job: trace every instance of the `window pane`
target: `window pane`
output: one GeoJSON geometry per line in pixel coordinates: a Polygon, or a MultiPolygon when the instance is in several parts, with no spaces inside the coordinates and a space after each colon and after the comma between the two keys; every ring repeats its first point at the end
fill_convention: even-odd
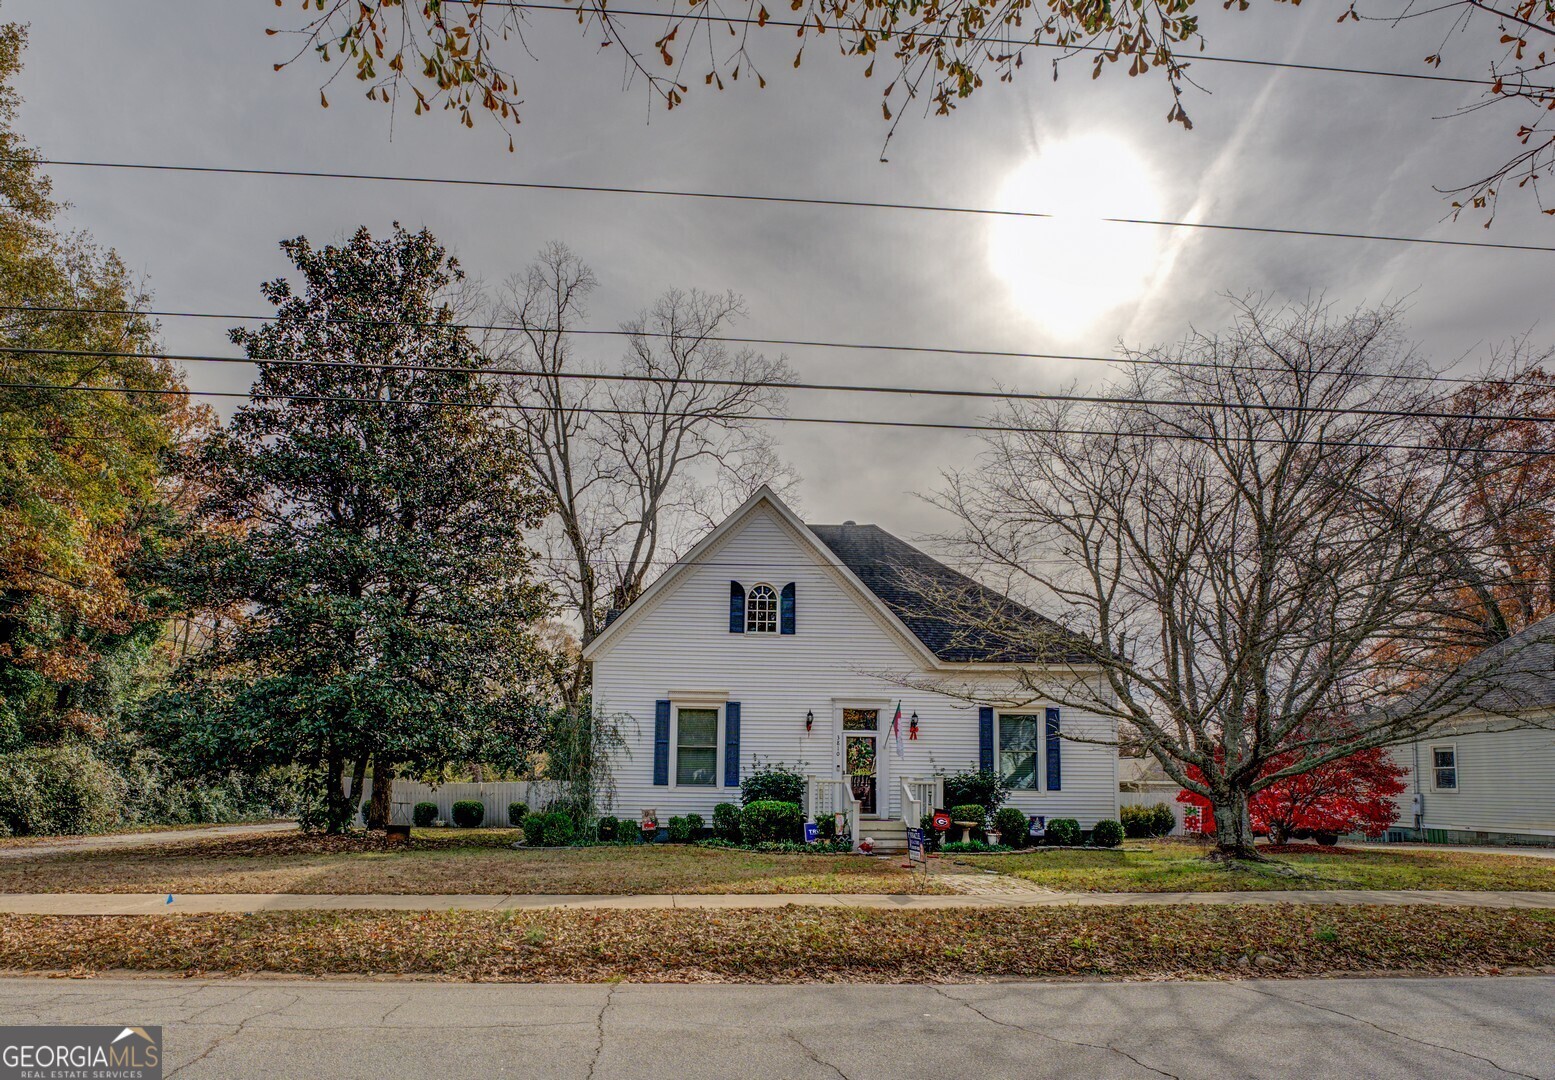
{"type": "Polygon", "coordinates": [[[1037,788],[1037,755],[1033,753],[1002,753],[1001,758],[1001,770],[1007,782],[1012,789],[1030,790],[1037,788]]]}
{"type": "Polygon", "coordinates": [[[679,716],[678,739],[680,746],[711,747],[717,748],[717,733],[718,711],[714,709],[680,709],[679,716]]]}
{"type": "Polygon", "coordinates": [[[1456,783],[1455,770],[1449,769],[1438,769],[1435,774],[1435,786],[1439,789],[1446,789],[1451,790],[1456,788],[1456,783]]]}
{"type": "Polygon", "coordinates": [[[1038,749],[1038,731],[1037,718],[1029,716],[1006,716],[1000,718],[1000,735],[1001,749],[1008,751],[1019,751],[1032,752],[1038,749]]]}
{"type": "Polygon", "coordinates": [[[1433,751],[1434,763],[1437,768],[1452,768],[1455,764],[1455,751],[1450,748],[1438,748],[1433,751]]]}
{"type": "Polygon", "coordinates": [[[843,730],[878,730],[879,716],[878,710],[870,709],[843,709],[843,730]]]}
{"type": "Polygon", "coordinates": [[[676,784],[684,786],[713,786],[716,767],[717,748],[706,749],[682,747],[677,751],[677,769],[676,784]]]}
{"type": "Polygon", "coordinates": [[[746,606],[746,632],[757,633],[776,633],[778,624],[778,599],[776,591],[768,585],[758,584],[751,589],[747,597],[746,606]]]}

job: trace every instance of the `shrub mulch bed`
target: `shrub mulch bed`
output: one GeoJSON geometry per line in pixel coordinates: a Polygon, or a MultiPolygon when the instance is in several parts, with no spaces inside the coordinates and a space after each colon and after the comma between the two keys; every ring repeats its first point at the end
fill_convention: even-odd
{"type": "Polygon", "coordinates": [[[482,981],[857,982],[942,982],[1069,977],[1285,977],[1364,973],[1497,974],[1512,970],[1555,970],[1555,912],[1523,912],[1426,906],[1397,908],[1254,905],[1248,907],[1087,909],[960,909],[902,912],[839,909],[465,912],[433,913],[320,912],[130,917],[0,916],[0,970],[14,972],[211,974],[382,975],[482,981]]]}

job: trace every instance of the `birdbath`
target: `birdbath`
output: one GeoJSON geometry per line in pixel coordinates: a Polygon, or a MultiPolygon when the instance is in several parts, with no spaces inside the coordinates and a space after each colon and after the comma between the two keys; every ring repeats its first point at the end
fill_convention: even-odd
{"type": "Polygon", "coordinates": [[[971,821],[955,821],[952,823],[962,828],[962,843],[971,843],[970,833],[972,829],[980,827],[982,823],[971,821]]]}

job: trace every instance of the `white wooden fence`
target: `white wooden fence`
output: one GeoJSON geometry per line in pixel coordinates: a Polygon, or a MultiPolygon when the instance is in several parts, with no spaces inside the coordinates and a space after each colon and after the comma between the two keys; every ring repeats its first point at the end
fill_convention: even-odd
{"type": "Polygon", "coordinates": [[[1170,835],[1177,836],[1184,835],[1184,811],[1187,805],[1176,802],[1177,788],[1169,790],[1143,791],[1119,791],[1119,807],[1133,805],[1152,806],[1158,803],[1164,803],[1171,808],[1175,823],[1170,835]]]}
{"type": "MultiPolygon", "coordinates": [[[[560,793],[560,785],[547,781],[488,782],[450,783],[436,787],[405,779],[395,779],[392,792],[392,821],[396,824],[411,824],[412,808],[418,802],[432,802],[438,806],[437,819],[452,824],[452,804],[457,801],[472,800],[481,802],[485,806],[484,826],[506,826],[508,806],[514,802],[524,802],[532,812],[540,810],[560,793]]],[[[370,778],[364,782],[363,804],[370,802],[372,786],[370,778]]]]}

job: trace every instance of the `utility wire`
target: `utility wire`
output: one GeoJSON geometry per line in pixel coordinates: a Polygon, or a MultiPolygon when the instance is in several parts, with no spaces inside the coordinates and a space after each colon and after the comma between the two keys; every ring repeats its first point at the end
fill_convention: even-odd
{"type": "Polygon", "coordinates": [[[854,393],[961,398],[1003,401],[1029,401],[1173,408],[1218,407],[1232,412],[1246,410],[1276,413],[1308,413],[1498,423],[1555,423],[1555,415],[1476,413],[1459,413],[1419,409],[1381,409],[1362,406],[1283,404],[1275,402],[1236,403],[1072,393],[991,391],[950,388],[825,383],[688,376],[403,363],[243,357],[192,354],[0,346],[0,353],[27,355],[57,355],[99,358],[136,358],[300,368],[471,375],[598,382],[832,393],[854,393]]]}
{"type": "MultiPolygon", "coordinates": [[[[985,349],[961,347],[698,334],[695,340],[731,344],[942,355],[1022,360],[1046,360],[1144,366],[1164,366],[1160,359],[1141,356],[1109,356],[985,349]]],[[[681,340],[688,335],[648,330],[525,326],[499,323],[404,323],[399,320],[329,313],[322,318],[327,324],[404,325],[416,328],[442,326],[469,331],[477,331],[681,340]]],[[[96,315],[125,317],[213,319],[223,321],[269,321],[277,316],[165,310],[19,305],[0,305],[0,312],[96,315]]],[[[1173,359],[1169,366],[1234,372],[1289,373],[1289,367],[1173,359]]],[[[1370,377],[1380,380],[1474,385],[1490,377],[1469,377],[1434,374],[1378,373],[1370,377]]],[[[1490,379],[1506,386],[1550,389],[1555,383],[1490,379]]]]}
{"type": "MultiPolygon", "coordinates": [[[[673,198],[834,208],[903,211],[1017,219],[1077,219],[1059,213],[937,204],[834,198],[548,182],[341,172],[314,170],[27,158],[31,164],[67,167],[281,178],[326,179],[493,188],[673,198]]],[[[1109,224],[1142,225],[1237,233],[1340,239],[1495,250],[1555,253],[1555,246],[1254,225],[1118,216],[1088,217],[1084,219],[1109,224]]]]}
{"type": "MultiPolygon", "coordinates": [[[[142,394],[157,396],[191,396],[327,404],[356,404],[383,407],[417,407],[487,409],[529,413],[552,411],[549,406],[504,402],[489,403],[434,399],[407,399],[232,391],[0,382],[0,390],[142,394]]],[[[1055,434],[1085,436],[1120,434],[1128,438],[1161,439],[1202,442],[1206,439],[1186,432],[1166,430],[1146,430],[1121,433],[1090,429],[925,421],[742,413],[737,416],[705,415],[709,422],[762,422],[1018,434],[1055,434]]],[[[1555,455],[1555,450],[1533,450],[1497,447],[1474,447],[1328,439],[1287,439],[1225,436],[1236,442],[1291,446],[1319,446],[1331,449],[1362,449],[1501,454],[1540,458],[1555,455]]],[[[577,405],[568,410],[595,415],[659,417],[662,411],[577,405]]]]}

